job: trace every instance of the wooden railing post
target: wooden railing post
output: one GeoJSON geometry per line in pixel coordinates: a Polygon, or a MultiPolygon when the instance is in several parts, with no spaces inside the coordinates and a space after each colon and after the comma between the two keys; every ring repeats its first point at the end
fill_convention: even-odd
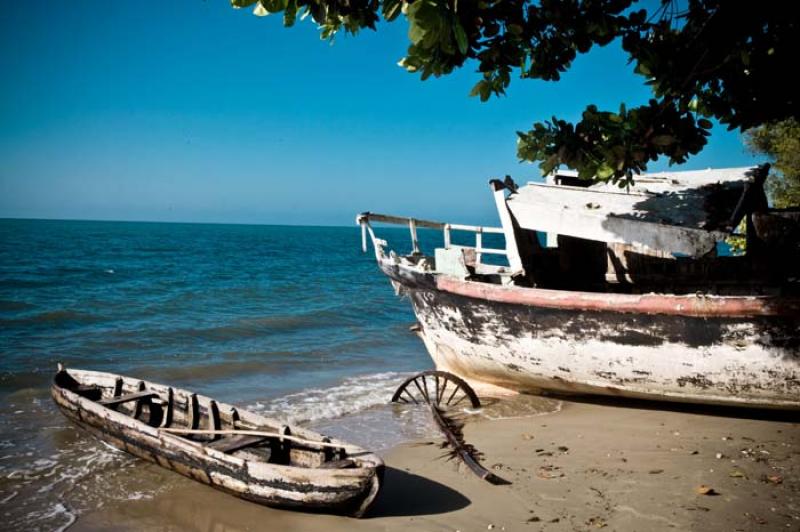
{"type": "Polygon", "coordinates": [[[363,221],[362,220],[360,224],[361,228],[362,250],[362,252],[366,253],[367,251],[367,230],[366,223],[368,222],[363,221]]]}
{"type": "Polygon", "coordinates": [[[478,227],[475,233],[476,260],[476,266],[481,264],[482,239],[482,233],[483,227],[478,227]]]}
{"type": "Polygon", "coordinates": [[[419,244],[418,243],[416,223],[415,219],[409,218],[408,224],[410,232],[412,245],[412,254],[416,255],[420,254],[419,244]]]}

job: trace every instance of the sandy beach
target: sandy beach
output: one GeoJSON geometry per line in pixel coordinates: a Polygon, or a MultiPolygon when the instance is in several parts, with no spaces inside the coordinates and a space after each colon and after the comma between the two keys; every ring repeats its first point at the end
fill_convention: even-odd
{"type": "Polygon", "coordinates": [[[655,409],[645,403],[591,403],[564,401],[560,410],[550,414],[511,419],[471,419],[465,427],[465,438],[484,453],[483,463],[511,484],[495,487],[476,478],[466,468],[446,459],[436,440],[403,444],[386,455],[387,471],[383,491],[365,519],[281,511],[246,503],[142,462],[151,482],[163,481],[166,487],[153,498],[113,503],[79,517],[72,530],[126,529],[131,530],[171,529],[213,531],[258,530],[325,530],[329,532],[357,530],[597,530],[800,530],[800,426],[788,416],[739,412],[736,418],[730,410],[700,410],[696,408],[655,409]]]}

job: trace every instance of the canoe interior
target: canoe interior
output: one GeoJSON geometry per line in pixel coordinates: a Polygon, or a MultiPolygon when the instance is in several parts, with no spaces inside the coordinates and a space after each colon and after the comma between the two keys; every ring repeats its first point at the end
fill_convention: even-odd
{"type": "MultiPolygon", "coordinates": [[[[61,370],[56,374],[54,385],[107,408],[130,417],[151,427],[208,430],[242,430],[274,433],[326,442],[332,441],[312,433],[280,424],[259,416],[190,392],[105,373],[61,370]]],[[[206,446],[247,461],[303,468],[347,469],[362,466],[364,452],[351,457],[345,447],[321,447],[313,444],[287,440],[279,437],[244,435],[171,434],[170,436],[206,446]]]]}

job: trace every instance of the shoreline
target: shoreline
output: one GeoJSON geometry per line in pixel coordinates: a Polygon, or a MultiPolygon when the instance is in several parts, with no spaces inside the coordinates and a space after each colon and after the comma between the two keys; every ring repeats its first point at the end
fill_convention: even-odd
{"type": "Polygon", "coordinates": [[[758,418],[755,412],[737,411],[734,418],[692,409],[658,410],[651,405],[635,403],[598,404],[564,400],[562,409],[548,414],[506,419],[468,421],[464,429],[465,440],[483,452],[483,465],[512,484],[494,487],[471,474],[467,468],[443,457],[439,438],[396,446],[385,455],[387,470],[382,492],[364,519],[276,510],[245,502],[147,464],[148,474],[169,481],[164,489],[149,499],[120,501],[81,515],[69,530],[134,529],[257,530],[269,522],[271,529],[339,532],[366,530],[587,530],[603,528],[611,530],[787,530],[800,528],[800,424],[779,417],[758,418]]]}

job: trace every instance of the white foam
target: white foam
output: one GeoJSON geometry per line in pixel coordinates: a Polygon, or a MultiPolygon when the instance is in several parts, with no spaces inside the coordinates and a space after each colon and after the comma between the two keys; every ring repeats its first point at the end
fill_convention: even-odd
{"type": "Polygon", "coordinates": [[[339,385],[328,388],[314,388],[263,402],[257,402],[250,408],[268,416],[283,419],[292,424],[308,423],[337,418],[347,415],[362,412],[374,406],[388,404],[396,388],[410,373],[387,372],[347,378],[339,385]]]}
{"type": "Polygon", "coordinates": [[[42,521],[53,527],[54,532],[62,532],[66,530],[76,522],[77,518],[76,514],[70,511],[63,503],[59,502],[47,511],[31,512],[28,516],[29,520],[34,521],[42,521]],[[57,526],[50,523],[54,520],[62,521],[62,517],[65,522],[57,526]]]}
{"type": "Polygon", "coordinates": [[[138,491],[135,491],[128,494],[125,498],[125,500],[148,500],[153,499],[155,493],[138,491]]]}

